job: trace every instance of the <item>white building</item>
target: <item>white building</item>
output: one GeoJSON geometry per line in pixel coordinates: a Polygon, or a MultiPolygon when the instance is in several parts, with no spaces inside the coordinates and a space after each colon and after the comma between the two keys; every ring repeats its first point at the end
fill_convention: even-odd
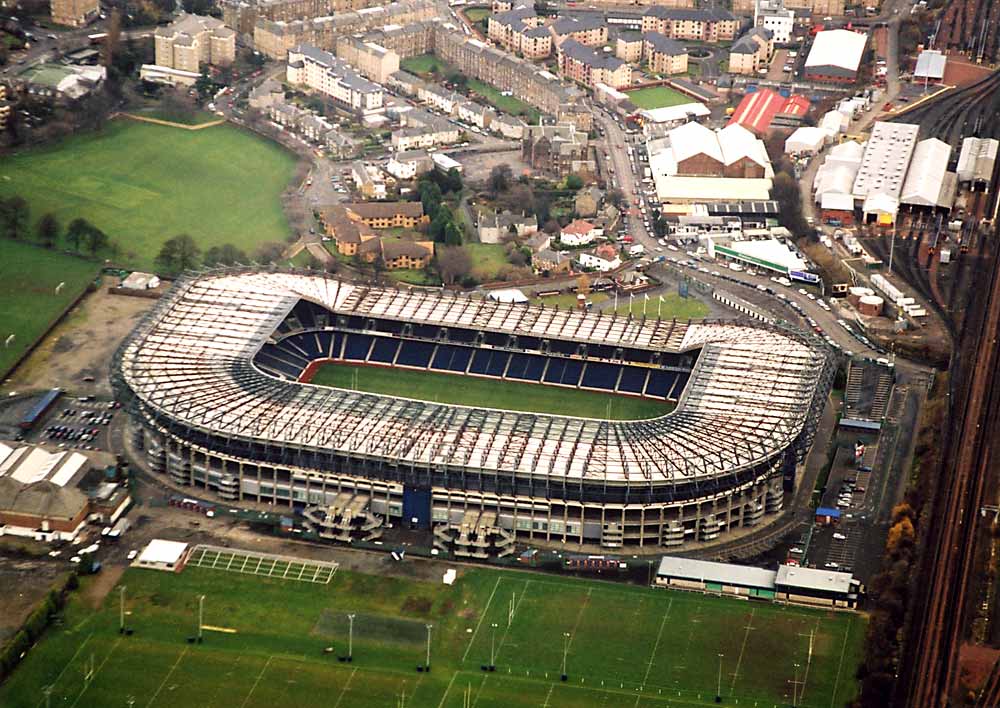
{"type": "Polygon", "coordinates": [[[393,176],[400,180],[411,180],[433,169],[434,163],[429,154],[421,150],[397,153],[390,158],[386,166],[386,171],[393,176]]]}
{"type": "Polygon", "coordinates": [[[581,267],[593,269],[601,272],[605,272],[613,270],[621,266],[622,262],[620,258],[617,254],[611,257],[610,252],[606,254],[596,251],[585,251],[578,254],[577,261],[581,267]]]}
{"type": "Polygon", "coordinates": [[[286,77],[289,83],[308,88],[333,99],[343,106],[358,113],[366,114],[382,111],[384,104],[384,92],[382,87],[364,78],[351,66],[330,53],[309,45],[300,45],[288,51],[286,77]]]}
{"type": "Polygon", "coordinates": [[[947,170],[951,153],[951,146],[935,137],[918,142],[914,149],[907,175],[902,187],[900,198],[901,203],[916,206],[949,208],[953,207],[957,186],[957,175],[947,170]]]}
{"type": "Polygon", "coordinates": [[[463,167],[460,162],[443,153],[434,153],[431,157],[433,164],[439,169],[444,172],[447,172],[453,169],[460,173],[463,171],[463,167]]]}
{"type": "Polygon", "coordinates": [[[924,50],[919,54],[913,76],[915,80],[938,81],[942,81],[946,66],[946,56],[937,50],[924,50]]]}
{"type": "Polygon", "coordinates": [[[814,155],[821,151],[823,146],[833,138],[828,131],[819,127],[804,126],[796,129],[785,141],[784,153],[792,155],[814,155]]]}
{"type": "Polygon", "coordinates": [[[757,0],[755,6],[754,25],[772,31],[772,38],[775,44],[786,44],[790,43],[794,32],[795,16],[792,10],[785,9],[783,0],[757,0]]]}
{"type": "Polygon", "coordinates": [[[818,31],[804,66],[804,75],[807,80],[837,83],[851,83],[855,81],[868,41],[868,35],[842,29],[818,31]]]}
{"type": "Polygon", "coordinates": [[[603,235],[603,229],[597,227],[585,220],[577,219],[563,227],[560,232],[560,242],[566,246],[577,247],[591,244],[598,238],[603,235]]]}
{"type": "Polygon", "coordinates": [[[875,216],[880,223],[893,223],[897,212],[904,181],[917,140],[920,125],[877,121],[866,144],[860,167],[855,177],[852,190],[855,201],[860,203],[863,214],[875,216]]]}
{"type": "Polygon", "coordinates": [[[848,210],[853,209],[853,189],[854,181],[860,169],[864,153],[864,145],[853,141],[848,141],[832,147],[827,153],[824,162],[817,171],[813,184],[814,201],[825,209],[848,210]],[[851,203],[844,209],[845,200],[851,203]]]}
{"type": "Polygon", "coordinates": [[[136,567],[174,572],[179,572],[183,567],[188,555],[188,544],[181,542],[171,541],[160,539],[153,539],[143,550],[134,563],[136,567]]]}
{"type": "Polygon", "coordinates": [[[957,175],[959,180],[963,182],[991,182],[995,167],[1000,142],[996,139],[968,137],[963,140],[957,167],[957,175]]]}
{"type": "Polygon", "coordinates": [[[160,278],[154,274],[135,271],[122,280],[121,287],[125,289],[139,290],[154,289],[160,285],[160,278]]]}

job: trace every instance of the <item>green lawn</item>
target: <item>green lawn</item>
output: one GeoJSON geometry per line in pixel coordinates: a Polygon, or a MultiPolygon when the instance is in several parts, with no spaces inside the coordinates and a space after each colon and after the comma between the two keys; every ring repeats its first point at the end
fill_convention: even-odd
{"type": "MultiPolygon", "coordinates": [[[[577,305],[577,293],[573,292],[552,296],[532,298],[532,304],[535,304],[550,307],[557,307],[561,309],[575,308],[577,305]]],[[[591,293],[587,296],[587,300],[591,302],[595,305],[603,302],[607,300],[609,296],[603,292],[591,293]]]]}
{"type": "Polygon", "coordinates": [[[694,99],[666,86],[656,86],[626,92],[628,97],[637,107],[645,109],[652,109],[677,105],[694,102],[694,99]]]}
{"type": "Polygon", "coordinates": [[[490,104],[499,110],[510,115],[521,116],[530,124],[537,123],[538,111],[530,105],[512,96],[503,96],[499,90],[483,82],[473,79],[469,79],[467,85],[470,92],[480,95],[490,104]]]}
{"type": "Polygon", "coordinates": [[[475,23],[491,15],[491,11],[489,8],[481,7],[476,7],[465,10],[465,14],[469,21],[475,23]]]}
{"type": "Polygon", "coordinates": [[[75,217],[85,217],[121,246],[120,264],[141,269],[150,269],[163,242],[179,233],[189,233],[203,249],[231,242],[249,253],[265,241],[284,241],[289,231],[279,197],[293,175],[296,159],[278,146],[228,125],[193,131],[123,120],[115,121],[100,133],[75,136],[57,145],[20,153],[0,162],[0,198],[18,194],[29,201],[33,219],[52,211],[64,226],[75,217]]]}
{"type": "Polygon", "coordinates": [[[426,270],[420,269],[398,269],[385,272],[387,276],[396,281],[413,285],[432,286],[441,285],[440,279],[434,275],[428,274],[426,270]]]}
{"type": "Polygon", "coordinates": [[[258,577],[220,570],[189,567],[179,574],[131,569],[122,578],[131,637],[118,634],[118,592],[114,589],[96,612],[75,594],[62,618],[0,689],[0,704],[8,708],[40,708],[43,686],[52,686],[51,704],[83,708],[134,705],[147,707],[272,708],[276,706],[358,708],[399,705],[402,693],[409,708],[457,708],[471,704],[479,708],[638,706],[645,708],[693,708],[713,705],[720,682],[724,706],[788,706],[794,680],[801,708],[841,706],[854,695],[854,677],[865,624],[862,616],[553,576],[464,568],[453,586],[339,570],[328,585],[258,577]],[[196,632],[198,596],[204,594],[204,624],[236,631],[205,631],[203,645],[185,641],[196,632]],[[347,613],[354,614],[353,663],[340,663],[336,656],[346,654],[347,613]],[[431,673],[414,671],[425,659],[426,624],[431,624],[431,673]],[[493,649],[496,673],[482,672],[493,649]],[[567,681],[559,681],[565,648],[567,681]],[[84,681],[86,666],[93,665],[93,678],[84,681]]]}
{"type": "Polygon", "coordinates": [[[75,298],[80,294],[100,271],[97,263],[25,243],[2,238],[0,242],[0,380],[16,360],[69,304],[75,298]],[[8,347],[2,345],[12,333],[15,338],[8,347]],[[58,294],[54,291],[60,283],[65,283],[58,294]]]}
{"type": "Polygon", "coordinates": [[[152,107],[134,111],[135,115],[189,125],[197,125],[214,121],[220,120],[220,117],[212,113],[200,110],[192,111],[187,114],[175,114],[171,112],[165,111],[157,107],[152,107]]]}
{"type": "Polygon", "coordinates": [[[421,76],[430,74],[433,71],[441,72],[445,71],[446,67],[445,63],[432,54],[425,54],[402,59],[400,62],[400,68],[405,71],[421,76]]]}
{"type": "Polygon", "coordinates": [[[469,243],[464,246],[472,261],[472,273],[474,277],[483,282],[494,280],[502,268],[509,266],[504,246],[500,244],[469,243]]]}
{"type": "Polygon", "coordinates": [[[664,303],[659,303],[659,296],[654,294],[649,296],[649,302],[645,301],[642,295],[635,297],[630,306],[627,298],[619,298],[619,304],[617,310],[618,314],[628,314],[631,309],[632,316],[642,316],[644,302],[646,318],[675,319],[681,320],[694,319],[702,319],[708,315],[709,309],[706,304],[692,297],[684,298],[675,293],[670,293],[663,296],[664,303]]]}
{"type": "Polygon", "coordinates": [[[540,384],[505,381],[452,374],[383,367],[359,366],[338,363],[321,365],[311,380],[313,384],[392,395],[421,400],[470,406],[602,419],[626,420],[651,418],[664,415],[674,409],[671,403],[540,384]]]}

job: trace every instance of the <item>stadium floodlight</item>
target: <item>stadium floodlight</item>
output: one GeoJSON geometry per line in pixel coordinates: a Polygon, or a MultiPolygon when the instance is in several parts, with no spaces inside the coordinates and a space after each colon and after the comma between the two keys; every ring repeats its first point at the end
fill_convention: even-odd
{"type": "Polygon", "coordinates": [[[716,703],[720,703],[722,699],[721,695],[722,679],[722,661],[724,657],[724,654],[720,653],[718,654],[719,660],[718,683],[717,688],[716,703]]]}
{"type": "Polygon", "coordinates": [[[126,586],[121,586],[119,596],[120,594],[120,610],[119,614],[120,624],[119,630],[120,634],[124,634],[125,630],[125,598],[126,586]]]}
{"type": "Polygon", "coordinates": [[[347,661],[350,662],[353,660],[353,625],[355,617],[355,614],[352,613],[347,615],[349,623],[349,633],[348,650],[347,661]]]}
{"type": "Polygon", "coordinates": [[[491,625],[492,630],[491,635],[491,649],[489,671],[495,671],[495,646],[496,632],[498,624],[494,622],[491,625]]]}
{"type": "Polygon", "coordinates": [[[564,647],[562,660],[561,679],[562,681],[566,681],[568,677],[567,674],[567,660],[570,637],[571,637],[570,632],[564,632],[564,647]]]}
{"type": "Polygon", "coordinates": [[[434,624],[426,624],[427,634],[426,656],[425,667],[425,671],[428,672],[430,671],[430,663],[431,641],[431,632],[434,624]]]}
{"type": "Polygon", "coordinates": [[[203,607],[205,595],[199,595],[198,625],[198,631],[197,636],[199,644],[202,642],[203,622],[203,607]]]}

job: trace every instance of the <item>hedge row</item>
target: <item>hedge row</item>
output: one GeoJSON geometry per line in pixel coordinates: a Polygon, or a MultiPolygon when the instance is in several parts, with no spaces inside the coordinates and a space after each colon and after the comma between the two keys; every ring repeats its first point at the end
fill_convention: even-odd
{"type": "Polygon", "coordinates": [[[76,573],[72,572],[50,590],[26,619],[20,628],[0,651],[0,682],[10,675],[24,657],[26,653],[42,636],[48,627],[65,605],[70,592],[79,586],[76,573]]]}

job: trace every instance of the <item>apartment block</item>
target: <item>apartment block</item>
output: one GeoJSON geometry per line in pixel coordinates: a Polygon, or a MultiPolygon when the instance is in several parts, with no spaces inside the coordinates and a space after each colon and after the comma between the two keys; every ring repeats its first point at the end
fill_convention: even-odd
{"type": "Polygon", "coordinates": [[[222,66],[231,65],[235,59],[235,41],[236,33],[214,17],[185,14],[169,25],[157,28],[154,35],[155,55],[156,66],[194,73],[199,73],[203,64],[222,66]]]}
{"type": "Polygon", "coordinates": [[[557,48],[567,39],[572,39],[580,44],[590,47],[599,47],[608,43],[608,29],[603,17],[595,14],[589,14],[581,17],[570,16],[560,18],[548,26],[549,31],[557,48]]]}
{"type": "Polygon", "coordinates": [[[70,27],[84,27],[98,17],[100,13],[100,7],[99,0],[51,0],[51,18],[53,23],[70,27]]]}
{"type": "Polygon", "coordinates": [[[528,58],[533,59],[545,58],[551,54],[553,40],[548,30],[541,26],[541,19],[536,13],[533,6],[519,6],[511,10],[490,16],[488,20],[488,38],[513,53],[519,53],[528,58]]]}
{"type": "Polygon", "coordinates": [[[343,107],[360,114],[366,114],[380,111],[383,107],[384,93],[382,87],[360,76],[352,67],[332,54],[312,46],[301,45],[289,51],[286,76],[289,83],[307,88],[331,98],[343,107]]]}
{"type": "Polygon", "coordinates": [[[627,86],[631,83],[631,67],[618,58],[583,45],[572,39],[566,39],[558,49],[560,73],[564,76],[592,88],[599,82],[617,89],[627,86]]]}
{"type": "Polygon", "coordinates": [[[654,73],[671,75],[685,73],[688,68],[688,56],[686,47],[679,42],[656,32],[648,32],[643,36],[644,42],[644,56],[647,62],[649,70],[654,73]]]}
{"type": "Polygon", "coordinates": [[[588,175],[594,172],[594,163],[590,155],[589,140],[586,133],[579,131],[574,124],[562,123],[562,124],[543,126],[526,126],[522,143],[522,159],[535,169],[554,174],[563,177],[572,173],[588,175]]]}
{"type": "Polygon", "coordinates": [[[633,32],[623,31],[618,34],[615,44],[615,56],[621,60],[633,64],[637,64],[642,60],[644,53],[644,42],[643,35],[638,32],[633,32]]]}
{"type": "Polygon", "coordinates": [[[774,51],[774,42],[770,31],[762,27],[754,27],[747,32],[730,47],[729,68],[730,73],[747,75],[757,73],[768,66],[774,51]]]}
{"type": "Polygon", "coordinates": [[[676,9],[656,5],[644,13],[642,19],[642,32],[657,32],[671,39],[713,42],[730,41],[736,38],[740,23],[737,17],[725,10],[716,8],[698,9],[676,9]]]}
{"type": "Polygon", "coordinates": [[[399,70],[400,58],[398,54],[375,43],[354,36],[340,37],[336,46],[336,57],[352,65],[363,77],[384,85],[390,75],[399,70]]]}

